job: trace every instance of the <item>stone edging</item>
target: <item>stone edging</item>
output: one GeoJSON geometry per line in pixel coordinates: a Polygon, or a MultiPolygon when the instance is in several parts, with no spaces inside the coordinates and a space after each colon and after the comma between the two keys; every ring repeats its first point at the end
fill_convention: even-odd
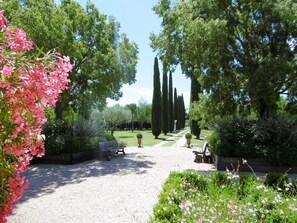
{"type": "MultiPolygon", "coordinates": [[[[247,160],[248,164],[252,167],[253,171],[258,172],[281,172],[286,173],[284,172],[291,173],[297,173],[297,167],[283,166],[274,166],[267,161],[267,160],[260,158],[250,158],[248,159],[247,160]]],[[[242,158],[234,157],[222,157],[215,154],[214,153],[213,158],[213,159],[215,166],[217,170],[223,170],[225,171],[227,167],[230,171],[231,171],[238,166],[238,160],[240,163],[240,171],[247,172],[252,172],[252,170],[247,166],[249,165],[242,164],[242,158]]]]}
{"type": "MultiPolygon", "coordinates": [[[[97,148],[95,149],[83,151],[75,153],[66,154],[46,155],[42,157],[38,158],[34,158],[31,162],[33,164],[56,164],[71,165],[95,159],[102,160],[106,160],[107,152],[108,151],[102,150],[100,148],[100,144],[102,143],[99,143],[97,148]]],[[[110,141],[110,143],[114,145],[114,141],[110,141]]],[[[102,142],[105,146],[108,142],[102,142]]]]}

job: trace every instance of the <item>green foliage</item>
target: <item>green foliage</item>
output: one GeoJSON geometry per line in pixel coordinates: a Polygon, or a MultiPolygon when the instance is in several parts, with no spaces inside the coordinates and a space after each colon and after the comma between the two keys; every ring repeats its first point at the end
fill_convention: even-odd
{"type": "Polygon", "coordinates": [[[159,196],[159,201],[154,208],[154,214],[150,221],[151,223],[164,222],[185,222],[189,223],[202,222],[244,222],[248,223],[259,222],[296,222],[297,218],[297,214],[296,210],[297,202],[296,197],[291,195],[289,196],[264,185],[265,184],[254,176],[244,175],[234,176],[223,173],[216,173],[206,176],[193,171],[187,171],[183,172],[172,172],[164,184],[163,189],[159,196]]]}
{"type": "Polygon", "coordinates": [[[10,1],[0,1],[0,8],[4,9],[10,20],[12,25],[20,27],[24,29],[31,40],[41,49],[46,52],[53,49],[57,49],[61,54],[69,56],[74,67],[70,76],[71,82],[67,91],[63,94],[61,99],[57,105],[56,112],[57,118],[61,119],[64,111],[71,107],[75,109],[86,118],[92,107],[96,106],[103,107],[106,103],[106,98],[110,97],[117,100],[123,94],[119,91],[123,84],[133,84],[135,80],[138,51],[137,45],[129,40],[126,35],[120,33],[120,24],[112,17],[108,17],[102,13],[88,0],[85,9],[73,0],[61,0],[61,4],[56,4],[55,1],[49,0],[40,1],[38,0],[12,0],[10,1]]]}
{"type": "Polygon", "coordinates": [[[153,90],[152,107],[152,133],[155,137],[156,139],[161,133],[162,107],[161,98],[161,94],[160,75],[158,61],[157,57],[155,57],[154,64],[154,76],[153,80],[154,86],[153,90]]]}
{"type": "Polygon", "coordinates": [[[272,173],[267,173],[264,181],[265,185],[270,186],[276,189],[280,188],[283,189],[285,188],[285,184],[289,183],[288,182],[288,175],[286,174],[274,172],[270,172],[272,173]]]}
{"type": "Polygon", "coordinates": [[[177,115],[178,113],[177,122],[177,129],[180,130],[184,128],[185,126],[185,107],[183,95],[181,95],[177,97],[177,115]]]}
{"type": "Polygon", "coordinates": [[[275,118],[264,119],[257,121],[244,118],[230,118],[220,119],[214,122],[213,129],[214,127],[214,133],[208,138],[212,152],[221,156],[231,156],[248,158],[259,157],[265,158],[274,165],[289,165],[296,166],[297,162],[295,157],[297,157],[297,144],[296,140],[297,134],[297,121],[295,118],[285,117],[273,117],[275,118]]]}
{"type": "Polygon", "coordinates": [[[195,77],[191,77],[191,86],[190,105],[190,123],[191,133],[195,135],[197,139],[199,139],[201,131],[198,121],[201,122],[201,118],[197,118],[197,119],[194,118],[192,109],[194,108],[193,104],[194,102],[197,103],[199,102],[199,94],[201,90],[201,86],[197,79],[197,77],[193,76],[195,77]]]}
{"type": "Polygon", "coordinates": [[[101,112],[102,117],[108,125],[108,126],[111,131],[111,135],[113,135],[113,133],[116,129],[118,125],[130,122],[131,118],[131,110],[122,106],[118,105],[115,105],[111,107],[107,107],[101,112]]]}
{"type": "Polygon", "coordinates": [[[186,139],[192,139],[192,134],[190,133],[186,133],[185,136],[186,139]]]}
{"type": "Polygon", "coordinates": [[[165,68],[163,68],[163,74],[162,91],[162,130],[165,136],[168,133],[169,129],[169,107],[168,90],[168,81],[167,72],[165,68]]]}
{"type": "Polygon", "coordinates": [[[292,0],[281,1],[267,0],[259,2],[258,0],[242,1],[215,1],[199,0],[182,1],[160,0],[154,8],[155,13],[162,19],[162,29],[158,35],[151,34],[152,47],[157,50],[163,62],[171,65],[172,70],[180,63],[183,72],[187,75],[191,73],[199,79],[202,85],[203,92],[207,94],[209,103],[205,109],[212,111],[212,115],[233,115],[239,113],[243,115],[250,114],[254,110],[260,118],[277,114],[277,104],[281,95],[285,93],[291,102],[296,102],[296,67],[297,27],[296,22],[297,16],[296,12],[297,6],[296,1],[292,0]]]}
{"type": "Polygon", "coordinates": [[[214,128],[214,133],[210,136],[208,140],[211,148],[213,152],[221,156],[231,156],[249,158],[255,157],[259,157],[260,153],[259,151],[255,150],[255,143],[253,139],[254,125],[255,121],[249,120],[245,118],[226,118],[224,119],[219,119],[214,122],[215,123],[212,127],[214,128]]]}
{"type": "Polygon", "coordinates": [[[134,119],[137,113],[137,109],[138,109],[136,104],[134,103],[132,103],[125,106],[131,111],[131,117],[132,127],[132,131],[134,131],[134,119]]]}
{"type": "Polygon", "coordinates": [[[47,122],[43,127],[43,134],[45,134],[46,138],[45,142],[46,154],[50,154],[71,153],[83,151],[93,149],[96,147],[97,143],[102,141],[106,141],[106,127],[102,119],[101,120],[99,115],[98,117],[96,112],[93,112],[91,118],[88,120],[81,118],[74,121],[52,120],[47,122]]]}
{"type": "Polygon", "coordinates": [[[229,185],[231,184],[231,180],[228,178],[227,174],[221,172],[217,172],[212,174],[211,175],[211,180],[214,185],[218,187],[229,185]]]}
{"type": "Polygon", "coordinates": [[[143,138],[143,135],[140,133],[139,133],[135,136],[138,138],[143,138]]]}
{"type": "Polygon", "coordinates": [[[151,123],[152,119],[152,105],[147,103],[143,98],[141,98],[138,103],[137,115],[136,118],[137,120],[140,124],[140,130],[144,129],[143,128],[143,125],[146,121],[146,123],[151,123]]]}
{"type": "Polygon", "coordinates": [[[172,132],[174,129],[174,110],[173,93],[173,88],[172,77],[172,73],[170,70],[169,75],[169,84],[168,99],[168,103],[169,103],[168,107],[169,115],[168,113],[169,123],[169,132],[172,132]]]}

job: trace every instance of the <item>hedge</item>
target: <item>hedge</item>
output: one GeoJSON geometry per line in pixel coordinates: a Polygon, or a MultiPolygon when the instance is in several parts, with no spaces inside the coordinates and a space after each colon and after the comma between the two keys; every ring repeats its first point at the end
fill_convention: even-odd
{"type": "Polygon", "coordinates": [[[278,116],[273,118],[257,120],[253,120],[245,118],[229,118],[216,120],[213,125],[214,132],[209,139],[210,149],[216,154],[220,156],[227,157],[258,158],[264,158],[274,165],[282,165],[297,166],[297,120],[293,117],[282,117],[278,116]]]}

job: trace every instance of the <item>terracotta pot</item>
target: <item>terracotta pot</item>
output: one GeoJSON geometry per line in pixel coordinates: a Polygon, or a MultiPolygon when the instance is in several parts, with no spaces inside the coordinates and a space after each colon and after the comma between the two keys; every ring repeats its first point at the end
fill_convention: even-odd
{"type": "Polygon", "coordinates": [[[189,149],[191,144],[191,139],[189,138],[187,138],[187,143],[189,149]]]}
{"type": "Polygon", "coordinates": [[[142,139],[143,138],[137,138],[137,139],[139,146],[137,147],[141,147],[142,139]]]}

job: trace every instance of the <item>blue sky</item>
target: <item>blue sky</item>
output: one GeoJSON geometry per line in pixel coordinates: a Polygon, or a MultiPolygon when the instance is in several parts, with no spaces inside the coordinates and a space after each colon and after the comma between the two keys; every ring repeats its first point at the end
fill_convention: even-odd
{"type": "MultiPolygon", "coordinates": [[[[137,72],[136,76],[137,82],[132,85],[124,85],[122,89],[123,97],[118,101],[108,100],[108,105],[111,106],[118,103],[118,104],[125,105],[131,103],[137,103],[141,98],[145,99],[150,104],[152,100],[153,84],[153,65],[155,54],[150,46],[150,42],[149,37],[151,32],[158,33],[161,27],[161,19],[152,11],[152,7],[157,4],[158,0],[93,0],[92,3],[94,3],[100,12],[110,16],[114,16],[121,25],[121,33],[126,33],[130,40],[136,42],[139,48],[139,59],[137,67],[137,72]]],[[[178,95],[183,94],[186,106],[188,108],[190,91],[190,80],[186,78],[179,69],[173,74],[173,87],[177,88],[178,95]]],[[[77,0],[81,6],[85,7],[88,0],[77,0]]],[[[159,71],[162,75],[162,70],[159,71]]],[[[160,77],[161,81],[162,77],[160,77]]]]}

